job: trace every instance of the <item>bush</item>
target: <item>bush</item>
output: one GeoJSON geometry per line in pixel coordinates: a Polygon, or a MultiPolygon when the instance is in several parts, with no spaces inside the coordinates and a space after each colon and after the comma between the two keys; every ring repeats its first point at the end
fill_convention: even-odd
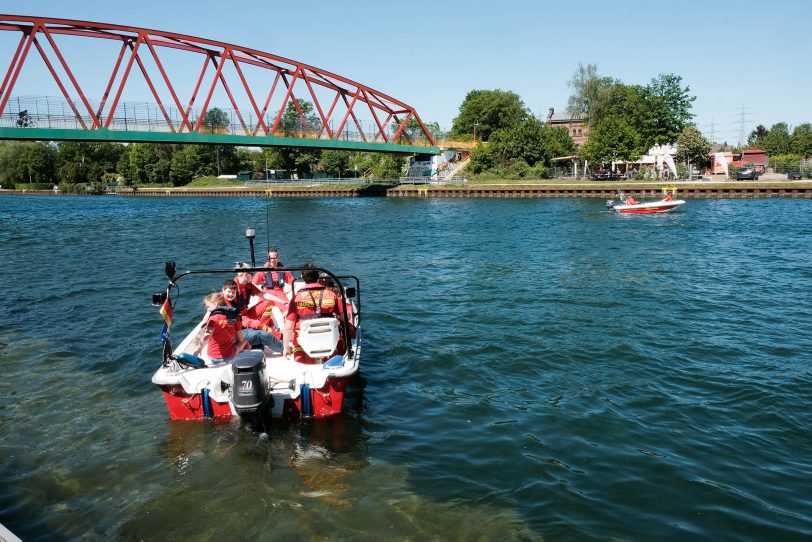
{"type": "Polygon", "coordinates": [[[52,190],[54,184],[48,183],[19,183],[14,185],[17,190],[52,190]]]}
{"type": "Polygon", "coordinates": [[[550,170],[549,168],[540,163],[538,163],[530,168],[527,177],[533,179],[547,179],[551,177],[550,170]]]}
{"type": "Polygon", "coordinates": [[[86,193],[86,188],[84,183],[71,183],[63,181],[64,182],[60,182],[58,186],[60,191],[65,194],[81,194],[86,193]]]}

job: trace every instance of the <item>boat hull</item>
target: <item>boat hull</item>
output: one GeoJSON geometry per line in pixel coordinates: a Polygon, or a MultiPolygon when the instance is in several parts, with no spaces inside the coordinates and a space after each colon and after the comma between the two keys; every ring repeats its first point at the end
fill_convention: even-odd
{"type": "MultiPolygon", "coordinates": [[[[262,390],[253,404],[262,403],[248,414],[254,413],[291,420],[304,417],[321,418],[335,415],[342,411],[346,388],[359,369],[360,355],[360,331],[356,331],[350,342],[350,348],[326,361],[311,364],[297,362],[291,357],[283,357],[280,351],[265,347],[261,352],[261,361],[257,367],[256,383],[262,390]]],[[[194,367],[178,362],[178,356],[194,351],[193,345],[199,341],[203,330],[201,322],[181,343],[173,353],[173,361],[163,364],[152,377],[152,381],[161,391],[171,418],[175,420],[226,419],[246,414],[245,410],[234,404],[235,388],[240,387],[235,394],[242,398],[245,381],[238,378],[235,386],[235,371],[242,371],[230,363],[214,363],[206,357],[200,358],[202,366],[194,367]]]]}
{"type": "Polygon", "coordinates": [[[671,201],[665,201],[649,202],[629,205],[627,204],[623,204],[613,205],[610,209],[616,212],[623,214],[651,214],[669,212],[677,208],[685,203],[684,200],[673,200],[671,201]]]}
{"type": "MultiPolygon", "coordinates": [[[[342,411],[345,392],[350,379],[349,377],[327,378],[324,387],[317,389],[308,389],[309,401],[300,393],[298,397],[293,399],[283,394],[270,394],[272,401],[268,405],[268,412],[274,417],[295,421],[303,417],[322,418],[338,414],[342,411]],[[281,407],[277,409],[277,400],[281,407]]],[[[206,394],[207,404],[204,408],[204,393],[187,393],[181,385],[159,385],[166,403],[171,420],[201,420],[208,418],[226,420],[240,415],[229,399],[214,399],[211,394],[206,394]]]]}

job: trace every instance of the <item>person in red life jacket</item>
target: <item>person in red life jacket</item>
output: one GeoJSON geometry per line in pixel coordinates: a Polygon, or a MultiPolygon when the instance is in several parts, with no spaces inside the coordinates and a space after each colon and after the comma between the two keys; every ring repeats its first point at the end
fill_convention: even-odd
{"type": "Polygon", "coordinates": [[[316,361],[306,354],[298,344],[297,337],[300,321],[305,320],[330,316],[339,317],[340,299],[334,292],[319,283],[319,272],[309,263],[301,275],[305,284],[292,299],[289,305],[283,337],[283,356],[287,357],[292,353],[295,361],[312,365],[316,361]]]}
{"type": "MultiPolygon", "coordinates": [[[[279,260],[279,255],[277,247],[269,247],[268,252],[268,259],[263,266],[270,270],[255,273],[252,283],[262,288],[265,293],[273,296],[274,300],[265,305],[259,319],[262,325],[273,326],[272,312],[274,307],[278,308],[283,314],[287,309],[292,291],[293,275],[289,272],[275,270],[285,266],[279,260]]],[[[277,338],[281,337],[280,331],[272,327],[272,332],[277,338]]]]}
{"type": "MultiPolygon", "coordinates": [[[[343,313],[347,313],[349,328],[350,337],[355,337],[356,331],[354,324],[352,304],[344,300],[340,287],[336,284],[330,276],[325,273],[322,273],[319,278],[319,283],[331,290],[335,293],[339,301],[338,306],[338,311],[340,315],[338,320],[343,321],[343,313]]],[[[343,350],[343,348],[339,348],[339,350],[343,350]]]]}
{"type": "MultiPolygon", "coordinates": [[[[228,280],[224,282],[222,293],[228,306],[235,307],[239,312],[245,338],[252,346],[259,347],[265,346],[278,350],[280,342],[274,336],[270,327],[258,317],[264,312],[264,306],[250,307],[251,297],[255,295],[267,301],[274,301],[275,297],[263,293],[257,286],[252,283],[252,273],[240,270],[234,280],[228,280]]],[[[248,267],[247,264],[239,264],[239,267],[248,267]]]]}
{"type": "Polygon", "coordinates": [[[250,349],[250,345],[243,337],[241,319],[235,307],[227,307],[223,294],[218,291],[205,297],[203,303],[207,309],[205,320],[205,331],[199,346],[193,354],[198,355],[204,348],[211,361],[215,363],[230,361],[236,354],[244,349],[250,349]]]}
{"type": "Polygon", "coordinates": [[[663,200],[667,202],[671,202],[672,201],[672,197],[670,192],[666,192],[665,196],[663,200]]]}
{"type": "Polygon", "coordinates": [[[627,196],[626,199],[625,203],[628,205],[634,205],[639,203],[631,196],[627,196]]]}
{"type": "Polygon", "coordinates": [[[292,273],[285,271],[274,271],[285,266],[279,260],[279,253],[277,247],[270,247],[268,250],[268,259],[263,266],[270,269],[268,271],[256,273],[253,280],[254,285],[263,286],[266,290],[289,291],[294,279],[292,273]]]}

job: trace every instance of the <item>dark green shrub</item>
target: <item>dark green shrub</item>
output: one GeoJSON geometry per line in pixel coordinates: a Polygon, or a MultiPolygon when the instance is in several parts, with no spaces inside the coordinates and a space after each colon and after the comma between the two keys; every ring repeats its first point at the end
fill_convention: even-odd
{"type": "Polygon", "coordinates": [[[49,183],[17,183],[14,187],[18,190],[53,190],[53,184],[49,183]]]}

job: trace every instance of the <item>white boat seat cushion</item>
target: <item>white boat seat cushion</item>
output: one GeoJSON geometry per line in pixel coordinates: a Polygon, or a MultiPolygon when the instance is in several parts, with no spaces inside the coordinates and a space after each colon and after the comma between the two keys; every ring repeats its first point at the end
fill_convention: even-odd
{"type": "Polygon", "coordinates": [[[326,317],[300,321],[297,339],[298,343],[307,355],[313,358],[324,358],[330,356],[337,346],[340,334],[339,329],[338,320],[331,317],[326,317]]]}

